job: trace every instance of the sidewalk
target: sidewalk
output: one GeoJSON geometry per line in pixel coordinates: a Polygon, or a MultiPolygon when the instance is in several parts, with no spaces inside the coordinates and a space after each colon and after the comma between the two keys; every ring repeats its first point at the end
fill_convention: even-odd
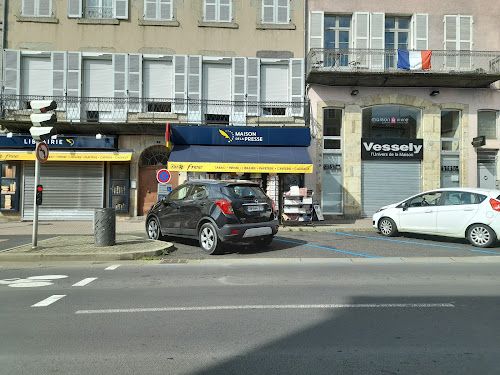
{"type": "MultiPolygon", "coordinates": [[[[136,235],[145,233],[145,221],[143,217],[127,219],[116,219],[116,246],[94,246],[93,221],[42,221],[38,223],[38,235],[56,235],[55,237],[45,240],[38,240],[36,249],[32,249],[31,243],[0,252],[0,262],[34,261],[101,261],[132,260],[163,255],[174,245],[168,242],[150,240],[136,235]]],[[[305,224],[301,222],[286,222],[284,227],[280,226],[278,234],[288,231],[373,231],[371,219],[359,219],[357,220],[332,220],[305,224]]],[[[0,235],[4,236],[15,235],[32,235],[33,229],[32,222],[0,222],[0,235]]]]}

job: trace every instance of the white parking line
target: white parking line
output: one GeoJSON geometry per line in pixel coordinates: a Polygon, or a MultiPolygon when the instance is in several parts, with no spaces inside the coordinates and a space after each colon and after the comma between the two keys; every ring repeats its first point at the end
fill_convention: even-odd
{"type": "Polygon", "coordinates": [[[76,287],[80,286],[84,286],[97,279],[98,278],[86,278],[72,285],[72,286],[76,287]]]}
{"type": "Polygon", "coordinates": [[[52,295],[52,296],[45,299],[31,306],[32,307],[44,307],[49,305],[61,299],[67,295],[52,295]]]}
{"type": "Polygon", "coordinates": [[[107,270],[113,270],[117,269],[120,265],[114,265],[110,266],[104,269],[107,270]]]}
{"type": "Polygon", "coordinates": [[[398,304],[318,304],[300,305],[296,304],[288,305],[252,305],[230,306],[210,306],[188,307],[174,307],[152,308],[111,309],[93,310],[79,310],[74,313],[78,314],[100,314],[119,313],[142,312],[164,312],[187,311],[202,311],[225,310],[277,309],[328,309],[351,308],[453,308],[455,307],[453,303],[400,303],[398,304]]]}

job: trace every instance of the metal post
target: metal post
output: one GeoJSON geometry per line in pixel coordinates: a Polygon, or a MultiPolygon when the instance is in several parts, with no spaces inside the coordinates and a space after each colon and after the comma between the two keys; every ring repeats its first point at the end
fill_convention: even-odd
{"type": "MultiPolygon", "coordinates": [[[[35,174],[34,193],[33,206],[34,204],[33,219],[33,226],[32,245],[32,249],[36,249],[37,247],[38,222],[38,206],[36,203],[37,187],[40,182],[40,162],[36,156],[35,161],[35,174]]],[[[35,151],[37,149],[40,142],[36,141],[35,151]]]]}

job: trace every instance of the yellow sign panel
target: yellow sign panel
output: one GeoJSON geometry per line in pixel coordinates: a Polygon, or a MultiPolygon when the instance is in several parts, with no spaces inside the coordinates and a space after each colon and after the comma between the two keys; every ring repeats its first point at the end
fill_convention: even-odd
{"type": "MultiPolygon", "coordinates": [[[[130,161],[132,157],[132,153],[114,153],[110,152],[108,153],[98,152],[94,153],[88,152],[50,152],[48,161],[120,161],[124,161],[122,162],[130,161]]],[[[33,161],[37,158],[35,152],[32,152],[0,151],[0,160],[13,161],[33,161]]]]}
{"type": "Polygon", "coordinates": [[[217,163],[195,162],[168,162],[168,168],[170,171],[199,172],[225,172],[270,173],[313,173],[313,164],[276,164],[240,163],[217,163]]]}

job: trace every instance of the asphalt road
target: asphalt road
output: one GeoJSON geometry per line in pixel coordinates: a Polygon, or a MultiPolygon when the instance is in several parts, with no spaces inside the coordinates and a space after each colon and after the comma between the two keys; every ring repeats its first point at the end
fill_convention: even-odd
{"type": "Polygon", "coordinates": [[[462,264],[337,264],[325,263],[290,264],[285,260],[280,264],[267,263],[231,265],[227,263],[195,264],[151,264],[135,262],[114,265],[106,263],[83,266],[33,267],[23,265],[0,269],[0,371],[1,375],[64,374],[201,374],[487,374],[497,374],[500,367],[500,317],[498,313],[500,298],[500,274],[496,263],[462,264]]]}

